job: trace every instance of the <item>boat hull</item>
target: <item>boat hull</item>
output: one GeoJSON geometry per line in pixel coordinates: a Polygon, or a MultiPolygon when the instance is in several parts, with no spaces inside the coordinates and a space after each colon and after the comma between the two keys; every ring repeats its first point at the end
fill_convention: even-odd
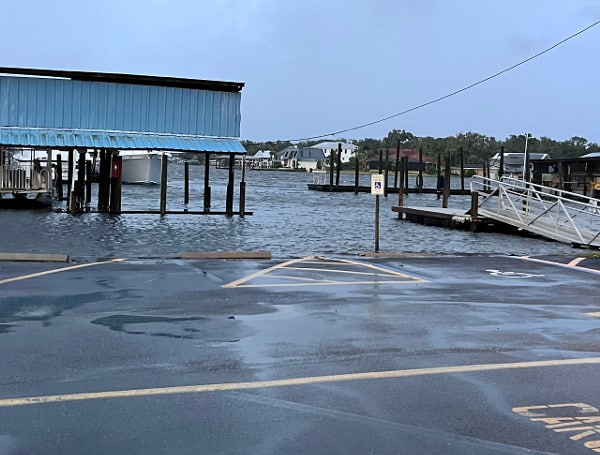
{"type": "Polygon", "coordinates": [[[161,155],[157,154],[140,154],[138,155],[124,155],[122,159],[122,184],[159,184],[161,175],[161,155]]]}

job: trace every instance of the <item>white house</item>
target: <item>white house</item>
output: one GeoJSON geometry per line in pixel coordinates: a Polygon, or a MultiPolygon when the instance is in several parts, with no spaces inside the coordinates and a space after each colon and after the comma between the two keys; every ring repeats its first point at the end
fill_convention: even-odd
{"type": "Polygon", "coordinates": [[[256,169],[267,169],[273,167],[273,158],[274,152],[267,150],[260,150],[254,155],[246,157],[247,164],[249,168],[256,169]]]}
{"type": "Polygon", "coordinates": [[[308,171],[323,169],[325,158],[323,151],[321,149],[313,147],[307,147],[289,146],[282,150],[277,154],[282,167],[290,169],[304,169],[308,171]]]}
{"type": "Polygon", "coordinates": [[[327,141],[316,144],[311,147],[316,148],[323,150],[325,157],[330,157],[332,149],[337,155],[338,148],[338,144],[341,144],[341,163],[348,163],[351,157],[355,155],[358,148],[356,145],[342,142],[331,141],[327,141]]]}

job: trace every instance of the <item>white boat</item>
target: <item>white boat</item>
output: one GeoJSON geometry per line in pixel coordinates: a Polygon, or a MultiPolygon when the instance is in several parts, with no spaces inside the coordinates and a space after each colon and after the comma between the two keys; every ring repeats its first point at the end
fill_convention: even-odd
{"type": "Polygon", "coordinates": [[[118,153],[122,158],[122,184],[160,184],[161,172],[162,156],[164,152],[141,150],[123,150],[118,153]]]}
{"type": "Polygon", "coordinates": [[[42,160],[32,155],[31,159],[27,162],[22,162],[14,158],[21,151],[14,149],[0,149],[0,206],[16,207],[26,207],[38,205],[48,206],[52,204],[52,185],[51,168],[46,167],[46,160],[42,160]]]}

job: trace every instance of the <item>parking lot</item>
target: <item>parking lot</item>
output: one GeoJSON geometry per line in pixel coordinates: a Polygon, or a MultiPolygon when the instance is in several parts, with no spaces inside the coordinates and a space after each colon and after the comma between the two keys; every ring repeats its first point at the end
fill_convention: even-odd
{"type": "Polygon", "coordinates": [[[265,260],[115,259],[86,263],[0,262],[0,351],[4,366],[0,371],[0,453],[134,453],[331,453],[526,454],[537,453],[583,454],[600,453],[600,393],[596,384],[600,369],[600,309],[598,260],[592,257],[545,257],[399,255],[391,257],[303,257],[265,260]]]}

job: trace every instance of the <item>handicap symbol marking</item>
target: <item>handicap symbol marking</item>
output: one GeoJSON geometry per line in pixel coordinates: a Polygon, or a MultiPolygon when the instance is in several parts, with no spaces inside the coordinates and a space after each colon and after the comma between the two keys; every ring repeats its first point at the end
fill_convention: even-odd
{"type": "Polygon", "coordinates": [[[493,269],[489,269],[485,272],[489,272],[491,276],[507,278],[514,278],[521,279],[526,278],[541,277],[545,276],[542,274],[534,274],[519,272],[514,272],[508,271],[504,272],[499,270],[493,269]]]}
{"type": "Polygon", "coordinates": [[[600,453],[600,409],[585,403],[565,403],[563,404],[555,404],[518,407],[511,409],[516,413],[524,417],[537,424],[544,424],[545,428],[555,432],[565,434],[572,441],[596,453],[600,453]]]}
{"type": "Polygon", "coordinates": [[[222,288],[253,287],[259,288],[270,287],[295,287],[337,285],[384,284],[397,284],[420,283],[426,280],[369,263],[342,259],[331,259],[324,257],[309,257],[287,261],[226,284],[222,288]]]}

